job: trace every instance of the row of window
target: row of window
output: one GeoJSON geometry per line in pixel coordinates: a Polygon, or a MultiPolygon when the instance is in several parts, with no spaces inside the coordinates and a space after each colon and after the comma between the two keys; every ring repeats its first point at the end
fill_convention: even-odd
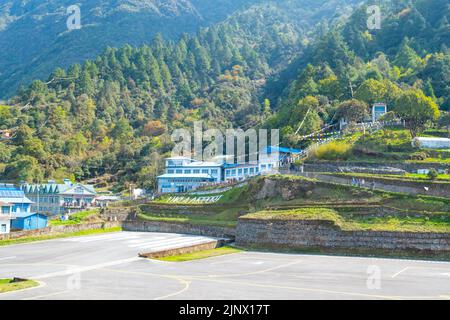
{"type": "Polygon", "coordinates": [[[237,175],[238,176],[252,175],[260,173],[259,172],[259,167],[251,167],[249,168],[231,169],[226,170],[226,177],[233,177],[237,175]]]}
{"type": "Polygon", "coordinates": [[[197,169],[184,169],[186,170],[179,169],[175,170],[171,169],[168,169],[167,172],[169,174],[175,174],[173,173],[180,174],[201,174],[199,173],[206,174],[217,175],[218,173],[218,169],[210,169],[212,170],[206,169],[201,169],[203,170],[197,169]]]}

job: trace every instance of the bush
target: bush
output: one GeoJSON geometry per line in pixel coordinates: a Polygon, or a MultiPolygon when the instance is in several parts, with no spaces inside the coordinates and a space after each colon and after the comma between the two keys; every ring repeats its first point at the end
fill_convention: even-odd
{"type": "Polygon", "coordinates": [[[350,152],[352,146],[345,142],[332,141],[326,144],[320,146],[316,148],[313,152],[315,158],[325,160],[345,160],[349,158],[350,152]]]}
{"type": "Polygon", "coordinates": [[[411,154],[410,159],[411,160],[417,160],[421,161],[425,160],[430,157],[429,156],[426,152],[418,152],[411,154]]]}
{"type": "Polygon", "coordinates": [[[431,169],[428,173],[428,178],[431,180],[435,180],[437,179],[439,174],[438,173],[435,169],[431,169]]]}

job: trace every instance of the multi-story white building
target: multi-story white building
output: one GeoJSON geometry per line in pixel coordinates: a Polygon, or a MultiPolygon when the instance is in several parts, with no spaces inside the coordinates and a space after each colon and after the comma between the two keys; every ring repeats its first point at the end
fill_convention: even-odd
{"type": "Polygon", "coordinates": [[[217,184],[234,181],[242,181],[250,177],[256,176],[261,174],[275,171],[283,164],[289,160],[287,155],[300,154],[300,150],[274,147],[268,147],[269,155],[260,159],[254,163],[236,164],[226,162],[230,157],[225,156],[216,158],[212,161],[204,162],[200,161],[196,161],[186,157],[175,157],[166,159],[166,165],[165,174],[158,177],[158,193],[181,193],[191,191],[208,184],[217,184]]]}

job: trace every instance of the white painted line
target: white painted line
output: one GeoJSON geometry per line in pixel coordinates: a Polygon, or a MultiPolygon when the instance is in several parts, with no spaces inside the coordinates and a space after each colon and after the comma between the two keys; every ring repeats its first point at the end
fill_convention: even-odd
{"type": "Polygon", "coordinates": [[[183,239],[177,238],[179,239],[175,239],[167,240],[163,241],[151,242],[140,244],[129,245],[128,247],[141,249],[150,248],[165,247],[178,244],[189,243],[200,241],[208,241],[206,242],[214,241],[213,239],[197,238],[183,239]]]}
{"type": "MultiPolygon", "coordinates": [[[[134,244],[145,243],[149,241],[149,239],[137,239],[135,240],[131,240],[127,241],[127,243],[132,244],[134,244]]],[[[153,238],[150,240],[156,240],[154,241],[160,240],[164,240],[168,238],[164,237],[155,237],[157,238],[153,238]]]]}
{"type": "Polygon", "coordinates": [[[198,245],[205,244],[213,241],[204,240],[202,241],[195,241],[183,243],[169,245],[165,246],[155,247],[151,248],[149,252],[146,253],[150,253],[155,252],[167,250],[176,249],[198,245]]]}
{"type": "Polygon", "coordinates": [[[15,256],[10,256],[12,257],[8,257],[0,258],[0,261],[14,259],[17,257],[15,256]]]}
{"type": "Polygon", "coordinates": [[[131,248],[156,245],[164,244],[174,242],[178,242],[204,239],[206,238],[198,237],[185,238],[181,237],[175,237],[177,238],[172,238],[161,240],[154,241],[150,240],[146,241],[146,243],[132,244],[127,247],[130,247],[131,248]]]}
{"type": "Polygon", "coordinates": [[[402,273],[408,270],[409,268],[410,270],[410,267],[406,267],[403,269],[391,276],[391,278],[395,278],[396,277],[402,273]]]}
{"type": "Polygon", "coordinates": [[[66,241],[71,242],[85,243],[97,241],[112,241],[130,239],[135,239],[139,236],[127,234],[122,234],[124,235],[108,235],[91,237],[79,238],[66,239],[66,241]]]}
{"type": "Polygon", "coordinates": [[[103,263],[90,266],[70,268],[66,270],[50,273],[35,276],[29,277],[32,279],[36,279],[36,280],[49,278],[54,277],[63,276],[67,276],[78,273],[94,270],[113,266],[119,265],[136,261],[141,260],[143,259],[138,257],[134,257],[132,258],[124,259],[103,263]]]}

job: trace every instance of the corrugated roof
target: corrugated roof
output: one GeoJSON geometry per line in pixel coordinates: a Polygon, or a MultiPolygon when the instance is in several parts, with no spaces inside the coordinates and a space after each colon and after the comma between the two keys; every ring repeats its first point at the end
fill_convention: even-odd
{"type": "Polygon", "coordinates": [[[48,217],[42,214],[36,213],[21,212],[19,213],[13,213],[13,218],[24,218],[36,215],[40,215],[39,216],[47,218],[48,217]]]}

